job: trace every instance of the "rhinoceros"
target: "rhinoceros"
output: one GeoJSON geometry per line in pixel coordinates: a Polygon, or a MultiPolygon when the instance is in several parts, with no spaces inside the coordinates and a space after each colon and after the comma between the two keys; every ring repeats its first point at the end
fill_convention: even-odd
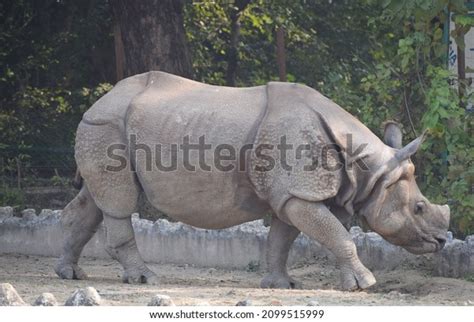
{"type": "Polygon", "coordinates": [[[153,71],[123,79],[85,113],[77,129],[75,155],[83,185],[79,193],[64,209],[61,221],[65,236],[61,256],[55,268],[56,273],[63,279],[84,279],[87,274],[77,265],[81,252],[103,220],[107,252],[124,267],[123,282],[157,284],[158,278],[145,264],[137,247],[130,217],[136,210],[139,196],[142,192],[152,205],[176,220],[197,227],[208,229],[221,229],[262,218],[270,213],[272,217],[267,244],[267,272],[260,285],[265,288],[295,288],[301,285],[289,276],[286,265],[289,251],[294,240],[302,232],[322,244],[334,254],[341,273],[342,288],[346,290],[364,289],[377,282],[372,274],[361,262],[346,226],[355,215],[388,241],[416,254],[439,251],[445,244],[450,214],[449,206],[432,204],[421,193],[415,181],[415,168],[410,159],[422,143],[422,136],[403,147],[401,132],[396,124],[388,122],[385,127],[384,142],[348,112],[312,88],[299,84],[270,81],[267,85],[244,88],[236,88],[208,85],[159,71],[153,71]]]}

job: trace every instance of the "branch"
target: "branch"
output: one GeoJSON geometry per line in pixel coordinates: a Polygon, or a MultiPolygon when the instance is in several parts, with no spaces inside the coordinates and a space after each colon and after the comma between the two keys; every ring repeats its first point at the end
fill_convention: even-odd
{"type": "Polygon", "coordinates": [[[408,104],[407,100],[406,91],[404,87],[403,93],[404,99],[404,103],[406,110],[410,125],[413,132],[416,138],[418,136],[416,131],[411,117],[411,113],[408,104]]]}

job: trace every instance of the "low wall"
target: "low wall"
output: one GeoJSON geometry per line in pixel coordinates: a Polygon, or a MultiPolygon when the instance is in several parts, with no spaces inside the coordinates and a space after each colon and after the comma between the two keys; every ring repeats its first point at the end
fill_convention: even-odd
{"type": "MultiPolygon", "coordinates": [[[[217,230],[198,229],[181,223],[172,223],[163,219],[154,222],[138,218],[136,213],[132,218],[138,246],[145,261],[157,263],[187,264],[208,267],[239,268],[256,268],[265,263],[265,242],[268,230],[259,220],[227,229],[217,230]]],[[[422,261],[432,266],[434,274],[442,276],[459,277],[474,275],[474,236],[467,237],[465,241],[449,238],[445,247],[440,253],[416,256],[399,247],[391,245],[374,232],[365,233],[358,227],[352,227],[351,233],[362,262],[369,268],[375,270],[391,270],[404,263],[418,264],[422,261]]],[[[61,214],[60,210],[55,211],[44,209],[37,216],[33,209],[28,209],[22,212],[22,217],[14,217],[12,207],[0,207],[0,253],[16,253],[29,255],[56,256],[60,255],[63,236],[59,222],[61,214]]],[[[332,254],[316,242],[301,234],[294,243],[290,255],[290,263],[305,262],[319,258],[327,257],[330,261],[334,261],[332,254]]],[[[104,249],[104,235],[102,226],[92,240],[86,245],[83,255],[100,258],[109,257],[104,249]]]]}

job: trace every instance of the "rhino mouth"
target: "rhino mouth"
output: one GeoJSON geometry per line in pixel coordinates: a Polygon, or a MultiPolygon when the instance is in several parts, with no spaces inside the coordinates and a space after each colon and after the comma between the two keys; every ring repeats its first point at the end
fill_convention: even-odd
{"type": "Polygon", "coordinates": [[[414,245],[404,246],[405,249],[411,253],[416,254],[432,253],[441,251],[442,250],[446,242],[446,238],[444,237],[422,237],[422,243],[417,245],[414,245]]]}

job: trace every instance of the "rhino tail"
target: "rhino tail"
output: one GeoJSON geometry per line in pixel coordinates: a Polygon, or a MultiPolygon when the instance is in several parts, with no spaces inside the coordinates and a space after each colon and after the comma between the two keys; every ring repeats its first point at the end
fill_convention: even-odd
{"type": "Polygon", "coordinates": [[[83,178],[81,176],[79,169],[77,169],[76,172],[75,176],[72,182],[72,186],[77,189],[80,190],[82,188],[83,182],[83,178]]]}

